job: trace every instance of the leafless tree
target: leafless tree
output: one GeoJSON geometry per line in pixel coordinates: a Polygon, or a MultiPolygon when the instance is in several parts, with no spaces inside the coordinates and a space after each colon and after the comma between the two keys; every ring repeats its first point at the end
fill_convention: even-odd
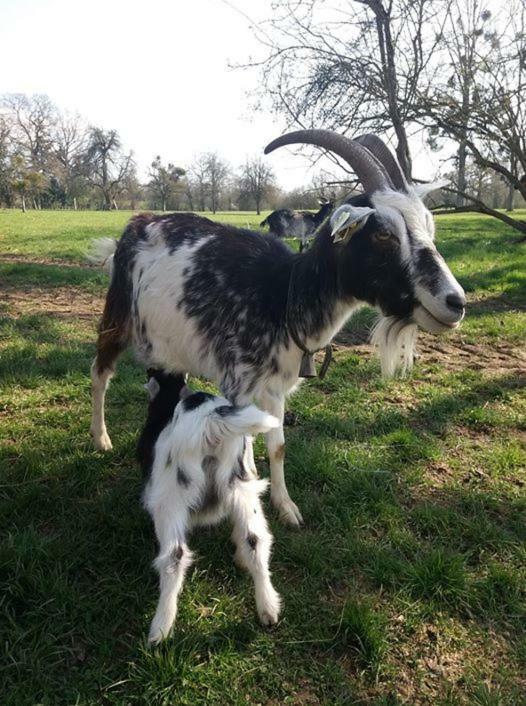
{"type": "Polygon", "coordinates": [[[134,168],[132,153],[123,153],[120,139],[116,130],[110,130],[106,131],[97,127],[92,127],[89,131],[88,145],[85,160],[88,181],[102,193],[105,209],[117,208],[116,196],[125,186],[125,182],[134,168]]]}
{"type": "Polygon", "coordinates": [[[225,186],[226,180],[229,174],[229,168],[227,163],[216,153],[208,153],[206,161],[207,179],[208,179],[211,209],[215,214],[219,207],[222,192],[225,186]]]}
{"type": "Polygon", "coordinates": [[[161,205],[162,211],[166,211],[167,202],[170,196],[173,195],[175,188],[181,178],[186,173],[185,170],[170,163],[166,167],[162,163],[159,155],[152,162],[149,174],[150,178],[149,187],[154,197],[160,201],[161,205]]]}
{"type": "Polygon", "coordinates": [[[261,207],[263,200],[271,187],[274,183],[274,175],[270,166],[263,161],[260,157],[253,157],[246,160],[241,169],[240,180],[240,187],[252,200],[256,207],[257,214],[260,214],[261,207]]]}
{"type": "Polygon", "coordinates": [[[65,202],[71,201],[75,209],[77,208],[77,194],[81,189],[80,182],[83,178],[83,160],[87,149],[88,135],[88,130],[80,115],[65,113],[59,116],[54,129],[54,154],[58,167],[55,171],[55,175],[59,180],[64,191],[65,202]]]}
{"type": "Polygon", "coordinates": [[[218,210],[222,194],[226,185],[226,181],[230,171],[228,165],[217,153],[211,152],[201,154],[194,160],[189,170],[194,184],[195,199],[197,204],[198,210],[203,211],[209,206],[211,211],[214,213],[218,210]]]}
{"type": "Polygon", "coordinates": [[[32,169],[44,173],[48,168],[53,155],[53,132],[58,116],[56,108],[47,96],[39,94],[30,97],[23,94],[6,94],[2,100],[2,105],[12,115],[12,140],[18,151],[26,156],[32,169]]]}
{"type": "Polygon", "coordinates": [[[421,82],[428,80],[428,71],[439,36],[425,31],[432,17],[439,23],[438,17],[447,9],[450,0],[306,0],[278,0],[273,18],[262,28],[255,31],[260,43],[268,47],[268,57],[259,64],[247,64],[261,67],[263,84],[275,110],[287,115],[289,122],[305,127],[320,126],[354,133],[367,131],[382,132],[394,130],[397,156],[406,174],[412,173],[407,131],[414,117],[416,98],[421,82]]]}
{"type": "MultiPolygon", "coordinates": [[[[517,190],[526,199],[526,179],[520,179],[526,172],[526,106],[524,102],[526,57],[526,0],[511,0],[503,6],[498,17],[492,17],[488,3],[481,0],[455,3],[451,20],[445,28],[441,46],[451,59],[445,66],[449,71],[437,72],[435,83],[426,94],[421,95],[421,106],[423,121],[440,135],[453,140],[459,144],[458,175],[456,189],[463,200],[462,210],[475,210],[489,214],[526,233],[526,223],[495,210],[467,190],[465,172],[467,160],[471,160],[481,168],[492,170],[506,182],[512,195],[512,190],[517,190]]],[[[512,199],[508,198],[508,205],[512,206],[512,199]]]]}
{"type": "Polygon", "coordinates": [[[12,204],[12,183],[13,179],[11,159],[11,126],[8,114],[0,114],[0,203],[5,203],[9,208],[12,204]]]}

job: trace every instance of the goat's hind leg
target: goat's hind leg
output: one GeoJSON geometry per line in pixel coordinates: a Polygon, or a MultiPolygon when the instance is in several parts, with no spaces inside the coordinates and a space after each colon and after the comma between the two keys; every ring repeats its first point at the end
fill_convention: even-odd
{"type": "Polygon", "coordinates": [[[160,595],[155,615],[150,626],[148,640],[150,644],[156,644],[168,637],[176,617],[178,604],[178,598],[182,588],[186,572],[192,562],[192,555],[186,544],[185,537],[185,518],[180,516],[177,521],[172,517],[167,516],[167,511],[171,508],[159,507],[152,511],[160,547],[158,556],[153,564],[159,573],[160,583],[160,595]]]}
{"type": "Polygon", "coordinates": [[[107,451],[112,449],[112,444],[105,423],[105,396],[110,380],[114,373],[116,360],[126,346],[120,339],[101,330],[97,343],[97,354],[91,366],[92,394],[92,411],[90,431],[92,435],[95,447],[99,450],[107,451]]]}
{"type": "Polygon", "coordinates": [[[236,546],[235,561],[240,567],[249,571],[254,581],[256,605],[260,621],[263,625],[269,626],[277,623],[279,616],[281,604],[280,597],[271,583],[269,565],[272,540],[262,508],[257,488],[266,481],[253,481],[240,481],[240,486],[233,491],[231,513],[233,521],[233,527],[232,540],[236,546]]]}

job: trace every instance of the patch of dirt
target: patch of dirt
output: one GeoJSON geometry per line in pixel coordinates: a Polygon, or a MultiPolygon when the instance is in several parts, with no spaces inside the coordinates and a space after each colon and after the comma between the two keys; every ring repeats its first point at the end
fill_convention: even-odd
{"type": "Polygon", "coordinates": [[[514,372],[521,374],[526,373],[526,352],[506,342],[495,342],[491,344],[472,344],[464,342],[461,337],[452,337],[448,339],[436,338],[423,333],[418,340],[416,353],[420,356],[419,365],[438,363],[444,369],[449,371],[476,370],[493,375],[514,372]]]}
{"type": "Polygon", "coordinates": [[[98,266],[90,264],[86,262],[75,262],[67,259],[39,257],[36,256],[20,255],[8,253],[0,253],[0,262],[8,263],[23,264],[55,265],[63,267],[79,268],[84,269],[98,269],[98,266]]]}
{"type": "MultiPolygon", "coordinates": [[[[458,372],[465,370],[479,370],[487,374],[494,375],[503,374],[514,372],[520,374],[526,373],[526,351],[505,342],[499,342],[479,344],[473,344],[465,342],[460,335],[447,337],[437,337],[430,334],[419,332],[416,347],[417,364],[420,369],[430,364],[439,364],[444,371],[458,372]]],[[[367,343],[368,333],[365,328],[355,330],[343,330],[335,337],[333,345],[336,351],[352,348],[353,352],[370,355],[374,354],[373,347],[367,343]]]]}
{"type": "Polygon", "coordinates": [[[11,315],[16,316],[31,314],[43,314],[63,319],[74,318],[98,319],[102,313],[104,303],[104,299],[86,291],[79,287],[68,286],[48,288],[44,287],[29,287],[23,288],[4,285],[0,287],[0,297],[8,306],[8,310],[11,315]]]}

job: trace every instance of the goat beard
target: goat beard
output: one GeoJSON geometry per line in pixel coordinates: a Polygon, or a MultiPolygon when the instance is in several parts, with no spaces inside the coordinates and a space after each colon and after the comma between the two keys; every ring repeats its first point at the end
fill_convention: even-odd
{"type": "Polygon", "coordinates": [[[411,371],[414,362],[417,333],[417,325],[411,321],[393,316],[382,317],[377,321],[371,333],[371,342],[375,348],[380,359],[382,375],[388,378],[393,377],[398,374],[402,376],[411,371]]]}

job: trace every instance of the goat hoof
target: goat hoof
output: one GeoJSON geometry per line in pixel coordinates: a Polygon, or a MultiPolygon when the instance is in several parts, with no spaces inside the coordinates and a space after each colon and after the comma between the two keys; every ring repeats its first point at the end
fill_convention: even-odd
{"type": "Polygon", "coordinates": [[[280,519],[283,523],[293,527],[300,527],[303,523],[303,518],[298,508],[295,503],[289,499],[287,500],[275,505],[278,510],[280,519]]]}
{"type": "Polygon", "coordinates": [[[113,447],[112,448],[112,443],[110,437],[105,431],[104,433],[97,435],[93,435],[94,444],[96,449],[100,451],[111,451],[113,447]]]}
{"type": "Polygon", "coordinates": [[[269,627],[277,624],[279,619],[281,600],[278,594],[274,592],[274,597],[269,601],[265,607],[258,610],[259,619],[262,625],[266,627],[269,627]]]}
{"type": "Polygon", "coordinates": [[[279,615],[276,613],[265,612],[260,613],[259,617],[261,624],[266,627],[270,627],[278,623],[279,615]]]}
{"type": "Polygon", "coordinates": [[[152,624],[149,632],[148,639],[148,643],[151,647],[155,646],[159,644],[167,638],[170,632],[171,626],[169,627],[164,626],[164,629],[159,625],[152,624]]]}

